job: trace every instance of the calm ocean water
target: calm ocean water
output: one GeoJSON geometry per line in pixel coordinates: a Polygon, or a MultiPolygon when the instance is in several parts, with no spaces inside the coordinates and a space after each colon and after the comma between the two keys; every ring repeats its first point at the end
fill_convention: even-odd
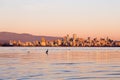
{"type": "Polygon", "coordinates": [[[120,48],[118,47],[114,48],[110,47],[99,48],[95,47],[94,48],[84,47],[85,48],[78,47],[74,48],[76,47],[0,47],[0,80],[120,80],[120,48]],[[48,49],[49,51],[47,56],[45,52],[48,49]]]}

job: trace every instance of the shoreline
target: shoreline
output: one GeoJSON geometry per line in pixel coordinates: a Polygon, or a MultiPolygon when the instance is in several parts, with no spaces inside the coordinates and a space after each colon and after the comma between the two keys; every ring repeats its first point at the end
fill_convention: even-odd
{"type": "Polygon", "coordinates": [[[82,47],[83,46],[78,47],[80,46],[76,47],[78,46],[0,46],[1,47],[67,47],[65,48],[70,47],[79,48],[77,47],[82,48],[86,48],[84,47],[88,48],[86,47],[91,48],[97,47],[100,48],[104,47],[102,48],[107,47],[107,48],[112,47],[120,47],[120,46],[89,46],[91,47],[86,46],[82,47]]]}

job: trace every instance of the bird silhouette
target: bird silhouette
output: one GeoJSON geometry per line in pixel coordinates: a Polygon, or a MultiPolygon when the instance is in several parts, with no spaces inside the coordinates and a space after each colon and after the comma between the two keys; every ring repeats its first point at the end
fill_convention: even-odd
{"type": "Polygon", "coordinates": [[[48,50],[47,48],[46,53],[48,56],[48,50]]]}

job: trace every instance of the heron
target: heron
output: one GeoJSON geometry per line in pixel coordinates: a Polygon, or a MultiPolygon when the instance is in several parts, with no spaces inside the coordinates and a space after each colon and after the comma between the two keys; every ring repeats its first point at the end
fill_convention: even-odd
{"type": "Polygon", "coordinates": [[[46,53],[48,56],[48,50],[47,48],[46,53]]]}

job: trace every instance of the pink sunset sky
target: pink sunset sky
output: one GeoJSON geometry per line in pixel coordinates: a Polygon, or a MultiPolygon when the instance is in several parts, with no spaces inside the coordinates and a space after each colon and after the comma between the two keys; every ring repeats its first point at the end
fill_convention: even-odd
{"type": "Polygon", "coordinates": [[[120,0],[0,0],[0,32],[5,31],[9,32],[24,33],[28,33],[36,35],[56,36],[66,36],[64,35],[69,34],[72,36],[74,33],[78,35],[78,37],[86,38],[89,37],[107,37],[107,36],[115,40],[120,40],[120,0]]]}

